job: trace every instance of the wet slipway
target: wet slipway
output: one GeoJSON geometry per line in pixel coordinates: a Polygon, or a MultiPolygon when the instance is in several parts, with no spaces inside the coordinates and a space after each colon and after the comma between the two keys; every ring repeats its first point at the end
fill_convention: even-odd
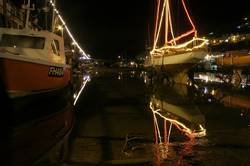
{"type": "Polygon", "coordinates": [[[50,95],[44,99],[43,104],[36,106],[44,110],[46,106],[60,108],[52,114],[48,110],[36,115],[32,113],[35,109],[27,110],[26,114],[32,114],[31,118],[20,118],[23,113],[16,114],[19,118],[14,118],[14,129],[11,135],[11,146],[14,153],[12,162],[16,165],[59,165],[68,166],[91,165],[212,165],[236,165],[240,166],[250,165],[250,114],[249,110],[250,100],[249,89],[234,88],[220,84],[209,84],[205,81],[194,84],[190,83],[186,85],[168,84],[163,80],[148,77],[147,72],[140,70],[127,70],[99,69],[88,74],[79,74],[78,83],[75,87],[70,87],[73,92],[68,94],[69,90],[58,92],[57,96],[50,95]]]}

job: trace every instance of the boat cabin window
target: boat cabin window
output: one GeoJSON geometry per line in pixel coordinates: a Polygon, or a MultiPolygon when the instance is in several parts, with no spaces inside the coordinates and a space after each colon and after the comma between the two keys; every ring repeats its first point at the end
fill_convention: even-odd
{"type": "Polygon", "coordinates": [[[52,48],[53,54],[56,54],[54,55],[60,56],[60,49],[58,40],[52,40],[51,46],[52,48]]]}
{"type": "Polygon", "coordinates": [[[43,49],[45,44],[45,38],[41,37],[37,37],[22,35],[15,35],[7,34],[4,34],[0,35],[0,46],[5,47],[23,48],[41,49],[43,49]]]}

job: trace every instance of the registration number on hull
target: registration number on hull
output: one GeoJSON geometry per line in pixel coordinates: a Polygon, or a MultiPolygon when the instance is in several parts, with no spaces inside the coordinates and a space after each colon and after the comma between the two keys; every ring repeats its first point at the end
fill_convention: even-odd
{"type": "Polygon", "coordinates": [[[64,73],[63,67],[59,67],[51,66],[49,67],[48,76],[53,77],[63,77],[64,73]]]}

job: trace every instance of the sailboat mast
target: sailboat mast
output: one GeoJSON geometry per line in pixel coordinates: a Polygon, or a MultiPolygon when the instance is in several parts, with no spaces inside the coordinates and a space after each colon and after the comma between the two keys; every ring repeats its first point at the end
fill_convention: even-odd
{"type": "Polygon", "coordinates": [[[166,4],[166,0],[164,0],[162,11],[161,13],[159,25],[157,29],[156,37],[154,42],[153,51],[156,47],[156,45],[158,41],[161,29],[164,15],[165,11],[166,4]]]}
{"type": "Polygon", "coordinates": [[[160,8],[161,0],[156,0],[157,2],[156,14],[155,18],[156,16],[155,21],[156,19],[155,24],[154,38],[154,43],[156,40],[157,33],[158,29],[158,25],[159,13],[160,8]]]}
{"type": "Polygon", "coordinates": [[[27,11],[26,16],[25,27],[27,30],[29,21],[30,12],[30,8],[29,10],[30,6],[30,0],[28,0],[28,2],[26,8],[27,11]]]}

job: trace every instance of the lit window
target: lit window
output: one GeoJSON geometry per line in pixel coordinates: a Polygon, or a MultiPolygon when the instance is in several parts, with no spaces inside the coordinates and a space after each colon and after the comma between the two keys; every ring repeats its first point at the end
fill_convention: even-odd
{"type": "Polygon", "coordinates": [[[41,49],[43,49],[45,44],[45,38],[41,37],[37,37],[22,35],[18,35],[2,34],[4,35],[0,35],[0,46],[5,47],[23,48],[41,49]]]}

